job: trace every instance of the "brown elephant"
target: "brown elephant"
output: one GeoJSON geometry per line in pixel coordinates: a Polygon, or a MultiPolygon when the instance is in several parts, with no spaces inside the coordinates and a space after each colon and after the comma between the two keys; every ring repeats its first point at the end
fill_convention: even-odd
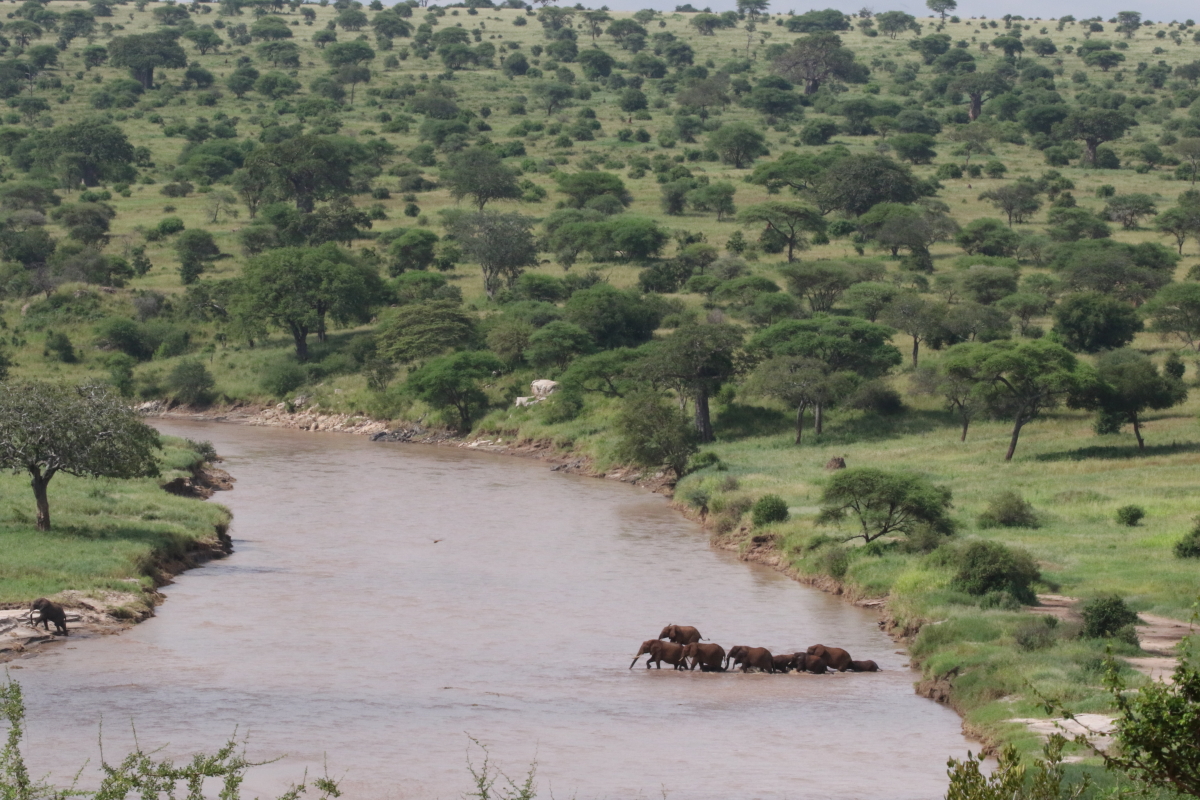
{"type": "Polygon", "coordinates": [[[816,655],[824,657],[830,668],[840,672],[844,672],[848,669],[852,659],[850,655],[846,650],[838,648],[830,648],[820,644],[809,647],[806,651],[808,655],[816,655]]]}
{"type": "Polygon", "coordinates": [[[780,673],[786,673],[797,667],[797,657],[799,654],[794,653],[785,655],[777,655],[773,656],[773,663],[774,671],[780,673]]]}
{"type": "Polygon", "coordinates": [[[702,637],[700,633],[695,627],[687,626],[681,626],[672,624],[665,627],[659,634],[658,639],[666,639],[671,642],[682,645],[687,645],[701,641],[702,637]]]}
{"type": "Polygon", "coordinates": [[[766,648],[741,646],[731,647],[726,662],[726,669],[731,664],[735,667],[741,664],[743,672],[748,672],[752,668],[757,668],[769,673],[775,673],[773,655],[766,648]]]}
{"type": "Polygon", "coordinates": [[[66,615],[62,606],[45,598],[38,598],[31,604],[30,613],[31,620],[33,611],[39,612],[39,619],[33,620],[32,625],[36,628],[38,622],[42,622],[44,628],[49,631],[50,622],[54,622],[56,634],[69,635],[66,625],[66,615]]]}
{"type": "Polygon", "coordinates": [[[796,670],[808,672],[812,674],[826,674],[828,670],[828,664],[824,657],[815,655],[809,655],[805,653],[796,653],[796,670]]]}
{"type": "Polygon", "coordinates": [[[850,671],[861,672],[876,672],[881,670],[875,661],[871,660],[864,660],[862,661],[851,661],[849,667],[850,671]]]}
{"type": "Polygon", "coordinates": [[[684,656],[684,646],[655,639],[643,642],[630,665],[630,669],[643,654],[650,654],[646,666],[648,670],[654,663],[659,670],[663,661],[674,666],[675,670],[686,669],[686,660],[684,656]]]}
{"type": "Polygon", "coordinates": [[[691,665],[688,669],[693,669],[699,664],[701,671],[706,672],[712,671],[719,672],[725,671],[724,664],[726,653],[720,645],[713,643],[706,644],[694,642],[684,647],[684,657],[690,660],[691,665]]]}

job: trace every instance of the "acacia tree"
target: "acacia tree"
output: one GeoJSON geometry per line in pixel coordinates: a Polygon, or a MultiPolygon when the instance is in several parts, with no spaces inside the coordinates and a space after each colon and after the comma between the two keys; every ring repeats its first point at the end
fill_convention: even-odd
{"type": "Polygon", "coordinates": [[[796,431],[795,444],[799,446],[802,442],[804,415],[807,409],[827,406],[849,392],[857,384],[857,376],[850,372],[844,371],[831,373],[826,364],[816,359],[796,356],[779,356],[764,361],[754,372],[744,388],[748,394],[775,398],[796,409],[796,431]]]}
{"type": "Polygon", "coordinates": [[[942,304],[913,292],[906,292],[894,298],[880,314],[881,321],[912,337],[911,361],[914,368],[918,366],[920,344],[938,334],[942,329],[942,324],[946,314],[946,307],[942,304]]]}
{"type": "Polygon", "coordinates": [[[480,387],[481,382],[504,370],[504,364],[493,354],[487,351],[469,351],[457,353],[433,360],[408,376],[405,385],[410,392],[420,399],[438,408],[453,408],[458,416],[458,430],[462,433],[468,432],[478,411],[487,407],[488,399],[480,387]]]}
{"type": "Polygon", "coordinates": [[[1084,396],[1095,382],[1094,372],[1088,367],[1080,364],[1074,356],[1062,346],[1044,339],[1025,342],[1000,341],[985,343],[972,342],[956,345],[948,350],[943,359],[947,374],[975,383],[977,395],[993,415],[1012,419],[1013,428],[1005,460],[1010,461],[1013,457],[1022,428],[1047,410],[1053,409],[1071,396],[1084,396]]]}
{"type": "Polygon", "coordinates": [[[823,32],[801,37],[786,51],[777,58],[772,67],[773,71],[790,81],[805,84],[805,94],[815,94],[823,84],[832,79],[849,80],[859,75],[866,76],[866,69],[855,62],[854,52],[843,46],[840,37],[833,33],[823,32]]]}
{"type": "Polygon", "coordinates": [[[702,442],[712,442],[713,436],[708,398],[735,373],[735,355],[742,343],[742,335],[739,329],[729,325],[688,324],[677,329],[664,339],[649,346],[649,353],[637,371],[652,381],[670,385],[693,400],[696,433],[702,442]]]}
{"type": "Polygon", "coordinates": [[[805,249],[808,245],[807,233],[813,233],[823,231],[825,227],[824,221],[819,213],[802,203],[783,201],[770,201],[748,207],[739,214],[739,221],[746,225],[764,225],[764,232],[778,237],[786,247],[788,263],[794,261],[794,252],[799,249],[805,249]]]}
{"type": "Polygon", "coordinates": [[[502,279],[510,289],[526,268],[537,264],[537,247],[532,231],[534,221],[529,217],[516,213],[481,212],[457,215],[450,220],[449,228],[465,253],[479,263],[483,273],[485,292],[490,299],[499,291],[502,279]]]}
{"type": "Polygon", "coordinates": [[[156,476],[160,473],[154,451],[160,447],[158,432],[141,421],[140,417],[109,387],[86,385],[75,387],[36,381],[5,385],[0,392],[0,468],[29,474],[37,508],[37,530],[48,531],[51,526],[47,489],[50,481],[59,472],[79,477],[135,478],[156,476]]]}
{"type": "Polygon", "coordinates": [[[368,321],[372,306],[382,297],[382,283],[374,269],[360,263],[344,249],[330,242],[315,248],[295,247],[277,248],[250,259],[244,268],[237,314],[248,330],[262,329],[268,321],[292,334],[297,358],[304,362],[308,356],[308,335],[315,331],[323,341],[327,317],[339,324],[368,321]]]}
{"type": "Polygon", "coordinates": [[[1098,379],[1094,392],[1074,403],[1078,407],[1097,409],[1112,426],[1112,433],[1128,422],[1132,426],[1139,449],[1144,449],[1140,415],[1149,410],[1164,410],[1178,405],[1187,399],[1188,391],[1182,380],[1169,374],[1161,373],[1156,365],[1145,355],[1135,350],[1125,348],[1107,352],[1101,355],[1096,364],[1098,379]]]}
{"type": "Polygon", "coordinates": [[[904,472],[888,472],[872,468],[860,467],[841,470],[834,474],[823,491],[821,512],[817,519],[818,523],[839,522],[850,514],[858,520],[862,532],[848,538],[862,538],[866,544],[890,533],[910,534],[921,528],[927,528],[944,535],[951,534],[956,526],[948,514],[952,496],[948,488],[935,485],[921,476],[904,472]]]}
{"type": "Polygon", "coordinates": [[[457,200],[469,195],[473,198],[479,211],[482,212],[486,203],[492,200],[520,198],[521,194],[514,172],[506,167],[501,159],[493,150],[480,147],[470,147],[449,158],[447,166],[441,169],[439,177],[449,188],[453,197],[457,200]]]}
{"type": "Polygon", "coordinates": [[[152,88],[155,68],[182,68],[188,65],[185,51],[176,41],[178,31],[161,31],[153,33],[122,36],[114,37],[108,44],[110,62],[115,66],[128,68],[132,77],[140,83],[147,90],[152,88]]]}
{"type": "Polygon", "coordinates": [[[1155,296],[1145,304],[1142,310],[1150,321],[1152,330],[1166,337],[1174,336],[1187,345],[1200,351],[1200,284],[1192,283],[1169,283],[1161,288],[1155,296]]]}

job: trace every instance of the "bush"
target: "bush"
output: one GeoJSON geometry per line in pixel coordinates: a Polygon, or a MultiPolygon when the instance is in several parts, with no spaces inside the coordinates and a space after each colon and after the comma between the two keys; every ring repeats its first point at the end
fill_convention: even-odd
{"type": "Polygon", "coordinates": [[[542,420],[550,425],[572,421],[579,415],[583,408],[584,402],[582,394],[576,391],[564,390],[553,394],[544,402],[540,404],[542,420]]]}
{"type": "Polygon", "coordinates": [[[168,236],[179,232],[185,229],[184,222],[178,217],[166,217],[161,220],[154,230],[161,236],[168,236]]]}
{"type": "Polygon", "coordinates": [[[835,579],[840,580],[845,577],[849,567],[849,555],[844,547],[830,547],[821,551],[816,560],[821,570],[835,579]]]}
{"type": "Polygon", "coordinates": [[[1176,557],[1181,558],[1200,558],[1200,516],[1195,519],[1196,524],[1194,528],[1179,541],[1175,544],[1173,549],[1176,557]]]}
{"type": "Polygon", "coordinates": [[[1085,638],[1117,638],[1123,641],[1129,641],[1130,634],[1134,635],[1132,644],[1137,644],[1136,633],[1132,628],[1139,620],[1136,612],[1129,608],[1122,598],[1116,595],[1109,595],[1096,598],[1086,602],[1080,611],[1084,624],[1081,635],[1085,638]]]}
{"type": "Polygon", "coordinates": [[[299,364],[289,361],[281,361],[268,366],[263,373],[263,377],[260,384],[263,390],[271,395],[281,397],[295,390],[304,384],[307,378],[307,373],[299,364]]]}
{"type": "Polygon", "coordinates": [[[1039,618],[1023,621],[1014,631],[1013,636],[1018,647],[1024,651],[1033,651],[1047,648],[1053,645],[1057,639],[1058,618],[1051,616],[1043,616],[1039,618]]]}
{"type": "Polygon", "coordinates": [[[987,509],[978,517],[978,526],[982,529],[1001,527],[1014,528],[1036,528],[1040,526],[1039,519],[1031,504],[1026,501],[1016,491],[1005,491],[990,499],[987,509]]]}
{"type": "Polygon", "coordinates": [[[206,402],[209,398],[212,389],[215,385],[215,379],[199,359],[187,359],[176,365],[167,378],[168,387],[177,401],[189,405],[206,402]]]}
{"type": "Polygon", "coordinates": [[[721,471],[724,467],[719,456],[714,451],[705,451],[694,455],[688,462],[685,473],[690,474],[711,467],[715,467],[721,471]]]}
{"type": "Polygon", "coordinates": [[[958,571],[952,582],[952,587],[971,595],[981,597],[993,592],[1007,592],[1022,602],[1032,604],[1037,600],[1031,585],[1040,578],[1040,572],[1032,556],[1026,551],[990,541],[973,541],[960,552],[958,559],[958,571]]]}
{"type": "Polygon", "coordinates": [[[660,395],[648,391],[626,397],[615,421],[614,430],[618,437],[616,456],[623,461],[648,468],[663,467],[671,470],[678,477],[683,475],[690,457],[697,449],[695,429],[686,415],[660,395]]]}
{"type": "Polygon", "coordinates": [[[786,521],[789,516],[787,503],[779,495],[769,494],[757,499],[752,508],[752,520],[755,527],[760,527],[772,523],[786,521]]]}
{"type": "Polygon", "coordinates": [[[848,407],[887,416],[903,413],[904,407],[902,397],[896,390],[881,382],[870,381],[861,385],[845,402],[848,407]]]}
{"type": "Polygon", "coordinates": [[[45,357],[52,357],[64,363],[75,363],[78,359],[73,345],[68,336],[60,332],[48,332],[45,344],[44,353],[45,357]]]}
{"type": "Polygon", "coordinates": [[[1118,509],[1116,513],[1116,520],[1122,525],[1133,527],[1138,525],[1141,520],[1145,517],[1146,512],[1141,507],[1134,505],[1127,505],[1118,509]]]}

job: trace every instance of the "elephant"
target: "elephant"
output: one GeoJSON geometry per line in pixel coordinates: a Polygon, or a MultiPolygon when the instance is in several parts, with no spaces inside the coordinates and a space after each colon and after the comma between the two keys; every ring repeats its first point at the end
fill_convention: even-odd
{"type": "Polygon", "coordinates": [[[684,657],[691,660],[690,669],[694,669],[698,663],[702,672],[721,672],[725,671],[723,663],[726,656],[724,649],[716,643],[705,644],[694,642],[684,647],[684,657]]]}
{"type": "Polygon", "coordinates": [[[766,648],[739,646],[731,647],[726,662],[726,667],[742,665],[742,672],[748,672],[752,668],[757,668],[773,674],[775,672],[773,656],[766,648]]]}
{"type": "Polygon", "coordinates": [[[40,620],[44,627],[48,632],[50,622],[54,622],[56,634],[69,635],[66,625],[66,615],[62,606],[45,598],[38,598],[31,604],[30,613],[31,620],[33,611],[39,612],[39,618],[31,623],[35,628],[40,620]]]}
{"type": "Polygon", "coordinates": [[[823,656],[828,663],[828,666],[836,671],[843,672],[848,669],[852,659],[850,655],[846,650],[838,648],[829,648],[820,644],[808,647],[807,652],[808,655],[814,655],[823,656]]]}
{"type": "Polygon", "coordinates": [[[797,667],[797,657],[799,654],[794,653],[787,655],[777,655],[773,656],[773,664],[775,672],[786,673],[797,667]]]}
{"type": "Polygon", "coordinates": [[[796,653],[796,667],[797,671],[806,671],[812,674],[826,674],[828,670],[828,663],[824,657],[815,655],[809,655],[805,653],[796,653]]]}
{"type": "Polygon", "coordinates": [[[684,646],[656,639],[643,642],[630,665],[630,669],[643,654],[650,654],[646,666],[648,670],[653,662],[659,670],[663,661],[674,666],[676,670],[686,669],[686,660],[684,656],[684,646]]]}
{"type": "Polygon", "coordinates": [[[851,661],[849,667],[850,671],[861,672],[876,672],[881,670],[875,661],[871,660],[865,660],[863,661],[851,661]]]}
{"type": "Polygon", "coordinates": [[[694,627],[688,626],[680,626],[672,624],[665,627],[659,634],[658,639],[666,639],[671,642],[682,645],[687,645],[701,641],[702,637],[698,630],[694,627]]]}

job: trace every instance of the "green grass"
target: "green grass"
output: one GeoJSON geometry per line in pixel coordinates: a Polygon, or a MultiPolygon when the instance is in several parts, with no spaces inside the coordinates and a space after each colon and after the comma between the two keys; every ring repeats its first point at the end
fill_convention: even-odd
{"type": "Polygon", "coordinates": [[[171,495],[161,489],[161,483],[190,473],[199,456],[181,440],[166,437],[162,460],[162,478],[129,480],[76,478],[66,475],[56,476],[49,488],[53,529],[48,532],[36,531],[32,491],[23,475],[0,474],[0,574],[0,603],[26,603],[39,596],[49,596],[68,589],[86,592],[115,591],[139,594],[142,587],[154,588],[153,574],[162,562],[182,558],[197,541],[214,539],[216,527],[228,525],[230,512],[219,504],[171,495]]]}

